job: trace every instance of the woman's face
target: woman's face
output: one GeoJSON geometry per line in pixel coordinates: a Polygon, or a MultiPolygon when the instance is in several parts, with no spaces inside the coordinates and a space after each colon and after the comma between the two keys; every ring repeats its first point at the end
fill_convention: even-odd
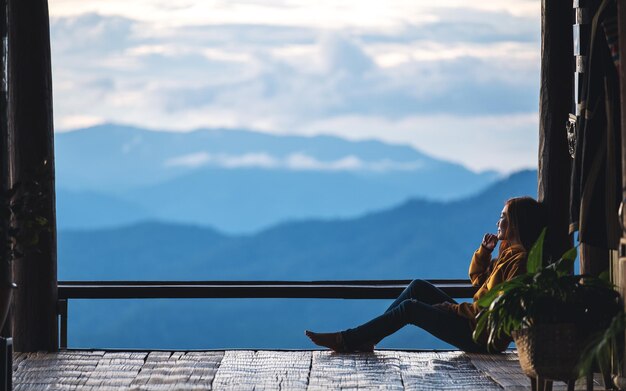
{"type": "Polygon", "coordinates": [[[498,240],[504,240],[508,239],[509,224],[508,217],[508,205],[509,204],[505,205],[501,213],[500,219],[498,220],[497,225],[497,236],[498,240]]]}

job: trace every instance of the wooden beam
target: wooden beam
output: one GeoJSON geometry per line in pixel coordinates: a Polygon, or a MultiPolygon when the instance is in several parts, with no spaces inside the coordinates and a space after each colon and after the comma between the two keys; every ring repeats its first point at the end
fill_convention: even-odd
{"type": "MultiPolygon", "coordinates": [[[[58,296],[60,300],[75,299],[158,299],[167,298],[172,299],[195,298],[311,298],[354,299],[395,299],[409,284],[411,280],[383,281],[368,281],[262,281],[209,281],[205,282],[193,281],[82,281],[59,282],[58,296]]],[[[477,288],[471,285],[470,280],[429,280],[432,284],[454,298],[471,298],[476,292],[477,288]]]]}
{"type": "Polygon", "coordinates": [[[538,198],[546,207],[548,222],[548,234],[544,251],[554,259],[560,257],[572,244],[572,239],[569,233],[569,212],[571,159],[568,150],[565,126],[571,106],[573,75],[572,65],[573,57],[572,10],[573,0],[542,0],[541,65],[541,75],[539,117],[539,154],[538,177],[538,198]]]}
{"type": "Polygon", "coordinates": [[[51,66],[48,5],[46,0],[9,0],[9,131],[14,138],[15,150],[13,173],[15,180],[24,183],[45,178],[42,183],[44,193],[50,195],[43,200],[43,215],[50,223],[50,231],[42,234],[36,249],[24,251],[24,257],[14,263],[14,273],[18,288],[15,296],[13,333],[15,351],[28,352],[43,350],[52,351],[58,349],[56,312],[57,290],[56,233],[54,186],[54,163],[51,66]],[[49,162],[43,170],[43,161],[49,162]]]}

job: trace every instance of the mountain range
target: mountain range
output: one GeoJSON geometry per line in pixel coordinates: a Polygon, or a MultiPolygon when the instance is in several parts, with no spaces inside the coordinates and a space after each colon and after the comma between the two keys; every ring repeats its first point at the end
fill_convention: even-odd
{"type": "Polygon", "coordinates": [[[386,144],[378,141],[352,141],[326,136],[311,137],[270,135],[245,130],[203,129],[185,133],[148,130],[113,124],[108,124],[55,135],[58,226],[62,229],[91,229],[120,227],[146,220],[210,226],[223,232],[236,234],[257,232],[284,221],[315,218],[351,218],[376,210],[387,208],[414,197],[430,200],[455,200],[475,194],[499,178],[499,174],[492,171],[476,173],[460,165],[436,159],[407,146],[386,144]]]}

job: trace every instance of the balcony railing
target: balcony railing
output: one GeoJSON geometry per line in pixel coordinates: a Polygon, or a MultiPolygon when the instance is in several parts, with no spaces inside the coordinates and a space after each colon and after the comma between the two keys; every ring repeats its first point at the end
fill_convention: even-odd
{"type": "MultiPolygon", "coordinates": [[[[67,335],[68,301],[76,299],[168,299],[249,298],[253,299],[270,298],[284,298],[351,299],[395,299],[412,280],[333,280],[331,281],[58,281],[58,314],[60,318],[60,349],[67,349],[67,335]]],[[[450,296],[456,298],[471,298],[476,290],[468,280],[454,279],[427,280],[450,296]]]]}

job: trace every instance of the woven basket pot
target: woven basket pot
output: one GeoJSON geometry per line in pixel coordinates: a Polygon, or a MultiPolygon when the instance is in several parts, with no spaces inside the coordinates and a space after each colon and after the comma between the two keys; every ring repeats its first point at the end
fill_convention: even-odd
{"type": "Polygon", "coordinates": [[[577,329],[574,324],[548,324],[538,325],[513,332],[513,337],[518,350],[520,365],[525,374],[530,377],[564,381],[577,378],[576,368],[581,352],[581,343],[577,329]]]}

